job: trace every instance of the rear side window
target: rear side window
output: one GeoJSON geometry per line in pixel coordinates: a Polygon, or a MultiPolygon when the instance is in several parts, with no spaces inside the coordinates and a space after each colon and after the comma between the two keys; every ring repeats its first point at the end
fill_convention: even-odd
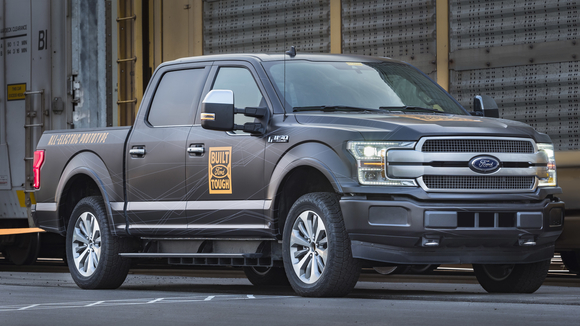
{"type": "Polygon", "coordinates": [[[172,71],[164,74],[157,88],[148,114],[147,121],[153,126],[192,125],[194,116],[192,111],[196,110],[205,80],[205,72],[203,68],[186,70],[172,71]]]}

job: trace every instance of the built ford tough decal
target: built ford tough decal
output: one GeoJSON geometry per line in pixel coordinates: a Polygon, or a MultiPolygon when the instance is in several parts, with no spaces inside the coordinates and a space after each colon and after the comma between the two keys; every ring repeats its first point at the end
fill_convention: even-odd
{"type": "Polygon", "coordinates": [[[209,194],[232,194],[231,157],[232,150],[231,147],[218,147],[209,149],[209,194]]]}

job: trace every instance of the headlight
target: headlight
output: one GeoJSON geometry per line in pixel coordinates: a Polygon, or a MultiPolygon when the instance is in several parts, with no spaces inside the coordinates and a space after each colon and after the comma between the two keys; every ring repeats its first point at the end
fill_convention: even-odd
{"type": "Polygon", "coordinates": [[[389,179],[386,171],[388,150],[397,148],[402,149],[414,149],[415,142],[377,142],[349,141],[347,144],[348,151],[354,156],[357,161],[358,181],[364,185],[377,185],[400,186],[417,186],[415,180],[411,179],[389,179]]]}
{"type": "Polygon", "coordinates": [[[555,159],[554,148],[553,144],[543,143],[537,143],[538,150],[543,152],[548,156],[547,172],[545,177],[539,179],[538,187],[553,187],[557,186],[556,162],[555,159]]]}

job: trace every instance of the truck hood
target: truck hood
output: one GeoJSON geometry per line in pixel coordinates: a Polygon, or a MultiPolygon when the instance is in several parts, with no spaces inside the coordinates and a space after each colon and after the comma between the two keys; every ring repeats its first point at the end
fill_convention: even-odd
{"type": "Polygon", "coordinates": [[[484,136],[532,138],[537,142],[551,142],[548,135],[537,132],[526,124],[520,122],[502,119],[471,116],[465,115],[421,114],[401,114],[379,113],[375,114],[363,113],[341,113],[329,112],[327,113],[301,113],[295,114],[297,122],[312,127],[318,125],[323,128],[333,127],[360,133],[365,140],[376,141],[384,140],[413,141],[425,136],[484,136]]]}

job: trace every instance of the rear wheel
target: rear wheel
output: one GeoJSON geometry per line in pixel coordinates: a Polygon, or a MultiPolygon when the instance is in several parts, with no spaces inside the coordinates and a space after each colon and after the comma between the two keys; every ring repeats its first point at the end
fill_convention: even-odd
{"type": "Polygon", "coordinates": [[[381,274],[385,275],[404,274],[429,274],[439,266],[438,264],[430,264],[428,265],[403,265],[380,267],[374,267],[374,270],[381,274]]]}
{"type": "Polygon", "coordinates": [[[382,267],[384,266],[378,267],[374,267],[374,270],[383,275],[405,274],[410,270],[412,265],[397,265],[395,266],[390,266],[382,267]]]}
{"type": "Polygon", "coordinates": [[[411,268],[405,273],[410,274],[429,274],[439,267],[439,265],[437,264],[429,264],[427,265],[411,265],[411,268]]]}
{"type": "Polygon", "coordinates": [[[244,272],[246,276],[251,283],[256,286],[288,286],[289,284],[285,271],[283,267],[277,267],[273,266],[271,267],[244,267],[244,272]]]}
{"type": "Polygon", "coordinates": [[[310,193],[299,198],[293,205],[286,219],[283,236],[283,254],[285,270],[291,285],[297,294],[304,296],[322,297],[343,296],[349,293],[357,283],[361,267],[360,262],[352,257],[350,242],[344,223],[337,196],[332,193],[310,193]]]}
{"type": "Polygon", "coordinates": [[[78,202],[72,214],[67,228],[66,250],[69,269],[73,279],[78,286],[85,289],[111,289],[118,288],[124,281],[128,273],[130,265],[130,260],[119,256],[119,252],[127,252],[131,248],[129,239],[115,237],[111,234],[107,219],[105,207],[101,197],[87,197],[78,202]]]}
{"type": "Polygon", "coordinates": [[[540,262],[525,264],[474,264],[473,266],[476,277],[481,286],[489,293],[533,293],[541,286],[547,275],[550,264],[550,260],[540,262]]]}

